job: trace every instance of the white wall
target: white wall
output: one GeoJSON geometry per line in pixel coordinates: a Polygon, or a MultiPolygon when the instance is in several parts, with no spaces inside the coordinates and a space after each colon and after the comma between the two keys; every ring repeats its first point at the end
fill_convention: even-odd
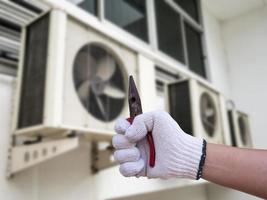
{"type": "MultiPolygon", "coordinates": [[[[229,97],[232,97],[236,104],[236,107],[246,112],[250,115],[251,119],[252,138],[254,143],[254,147],[259,148],[267,148],[267,136],[265,128],[267,108],[267,94],[266,90],[267,80],[267,28],[267,6],[266,6],[246,14],[220,24],[206,12],[206,20],[213,24],[213,30],[220,29],[220,32],[214,31],[210,31],[214,34],[220,35],[222,43],[218,44],[215,39],[213,44],[210,45],[212,52],[216,47],[220,46],[225,49],[226,60],[222,62],[221,58],[215,55],[209,60],[215,64],[210,67],[214,70],[214,66],[219,62],[218,66],[228,65],[228,74],[223,85],[228,83],[229,90],[223,90],[230,93],[229,97]]],[[[247,200],[260,199],[255,197],[219,186],[212,184],[210,184],[207,188],[208,199],[229,200],[234,200],[238,199],[243,200],[247,200]]],[[[216,71],[213,78],[220,76],[220,70],[215,70],[216,71]]],[[[222,80],[217,83],[218,87],[223,88],[220,84],[222,80]]],[[[215,85],[217,80],[213,79],[215,85]]],[[[225,78],[225,73],[221,75],[225,78]]]]}
{"type": "Polygon", "coordinates": [[[185,199],[206,200],[206,189],[200,186],[193,186],[191,187],[182,187],[178,189],[176,189],[161,191],[145,194],[135,195],[137,196],[130,196],[125,198],[111,199],[114,200],[159,200],[165,200],[163,199],[170,200],[185,199]]]}
{"type": "Polygon", "coordinates": [[[209,69],[211,77],[211,81],[215,87],[225,95],[228,97],[232,95],[230,94],[229,75],[229,71],[227,63],[221,31],[221,24],[203,2],[202,9],[203,7],[203,19],[205,30],[205,35],[207,47],[207,49],[209,69]]]}
{"type": "Polygon", "coordinates": [[[249,113],[251,117],[252,134],[253,138],[254,146],[260,148],[267,148],[266,118],[267,108],[267,94],[266,90],[267,80],[266,73],[267,75],[267,5],[250,13],[234,19],[223,24],[222,28],[223,34],[223,38],[227,52],[228,63],[229,62],[231,90],[232,95],[237,107],[249,113]]]}
{"type": "Polygon", "coordinates": [[[10,139],[9,133],[11,122],[11,113],[12,91],[12,86],[15,79],[4,75],[0,75],[0,110],[1,108],[0,115],[0,145],[1,149],[0,154],[0,199],[11,200],[22,199],[20,200],[34,199],[36,192],[36,167],[30,170],[26,170],[23,174],[19,174],[16,178],[16,180],[6,181],[6,171],[8,150],[10,139]]]}
{"type": "Polygon", "coordinates": [[[211,184],[207,186],[207,195],[209,200],[258,200],[261,199],[244,193],[239,192],[223,187],[213,184],[211,184]]]}

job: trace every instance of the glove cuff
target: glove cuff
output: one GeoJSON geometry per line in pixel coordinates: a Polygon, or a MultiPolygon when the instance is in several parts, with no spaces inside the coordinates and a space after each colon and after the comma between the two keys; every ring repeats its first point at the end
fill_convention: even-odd
{"type": "Polygon", "coordinates": [[[198,180],[202,177],[203,173],[203,168],[205,163],[206,155],[206,149],[207,143],[203,138],[203,142],[202,153],[201,159],[199,163],[198,173],[197,174],[196,180],[198,180]]]}
{"type": "Polygon", "coordinates": [[[173,156],[172,157],[174,158],[173,162],[169,162],[169,167],[170,177],[174,176],[178,178],[183,178],[196,180],[196,179],[201,177],[202,173],[202,169],[204,164],[204,161],[200,162],[203,154],[203,139],[193,137],[189,135],[185,135],[184,137],[180,138],[179,144],[176,149],[173,156]],[[201,170],[200,171],[200,166],[202,166],[201,170]]]}

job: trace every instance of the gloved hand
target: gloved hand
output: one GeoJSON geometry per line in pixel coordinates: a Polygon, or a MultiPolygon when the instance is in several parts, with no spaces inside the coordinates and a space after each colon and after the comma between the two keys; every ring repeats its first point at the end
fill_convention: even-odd
{"type": "Polygon", "coordinates": [[[133,121],[132,125],[125,119],[118,120],[115,125],[115,130],[118,134],[113,137],[113,145],[116,149],[114,156],[115,160],[120,163],[120,170],[121,174],[127,177],[132,176],[140,177],[141,176],[146,176],[149,178],[159,178],[166,179],[174,177],[183,178],[196,179],[202,154],[203,143],[203,139],[190,136],[184,132],[168,113],[161,111],[155,111],[138,115],[133,121]],[[152,131],[155,147],[156,156],[155,165],[152,169],[149,165],[149,147],[146,138],[147,131],[152,131]]]}

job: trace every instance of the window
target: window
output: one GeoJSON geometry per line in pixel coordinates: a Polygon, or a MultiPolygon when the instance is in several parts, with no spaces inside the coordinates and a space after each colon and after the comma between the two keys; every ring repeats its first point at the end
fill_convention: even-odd
{"type": "Polygon", "coordinates": [[[200,23],[200,14],[198,8],[198,0],[173,0],[173,2],[169,1],[159,0],[155,0],[155,7],[156,19],[157,33],[158,49],[170,56],[183,63],[189,67],[189,69],[196,73],[205,78],[206,77],[205,66],[202,41],[203,31],[202,25],[200,23]],[[181,9],[185,11],[181,13],[181,9]]]}
{"type": "Polygon", "coordinates": [[[189,14],[192,18],[198,22],[199,22],[198,9],[197,1],[199,0],[174,0],[183,10],[189,14]]]}
{"type": "Polygon", "coordinates": [[[181,22],[179,14],[175,12],[172,8],[163,1],[161,0],[157,0],[155,1],[156,13],[156,18],[158,47],[160,50],[174,58],[184,63],[183,42],[182,37],[181,26],[181,22]]]}
{"type": "Polygon", "coordinates": [[[105,0],[105,17],[112,22],[120,27],[136,36],[146,42],[148,42],[147,17],[146,5],[146,1],[144,0],[105,0]]]}
{"type": "Polygon", "coordinates": [[[176,82],[180,79],[182,78],[177,72],[173,71],[166,70],[166,68],[165,67],[156,65],[155,68],[155,72],[156,78],[155,83],[156,81],[156,95],[155,108],[159,110],[165,110],[166,101],[165,97],[167,90],[167,85],[171,83],[176,82]]]}
{"type": "Polygon", "coordinates": [[[85,10],[86,11],[87,11],[96,16],[97,14],[97,0],[68,0],[71,2],[77,5],[81,8],[85,10]]]}
{"type": "Polygon", "coordinates": [[[189,24],[185,23],[186,40],[187,48],[188,60],[189,68],[196,73],[204,77],[206,76],[204,62],[204,57],[203,53],[201,37],[201,33],[200,33],[190,26],[189,24]]]}

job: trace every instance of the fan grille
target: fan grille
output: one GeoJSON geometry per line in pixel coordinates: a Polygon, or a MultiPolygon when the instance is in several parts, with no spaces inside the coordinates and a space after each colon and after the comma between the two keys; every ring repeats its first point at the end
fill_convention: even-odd
{"type": "Polygon", "coordinates": [[[126,93],[125,80],[124,78],[123,67],[121,63],[117,57],[107,48],[103,44],[91,43],[82,47],[77,54],[74,62],[73,71],[73,76],[75,88],[77,92],[79,99],[83,106],[91,115],[99,120],[106,122],[114,120],[121,112],[124,106],[126,93]]]}
{"type": "Polygon", "coordinates": [[[217,114],[216,107],[214,101],[210,95],[206,92],[203,92],[200,98],[200,108],[201,118],[202,124],[204,128],[208,135],[208,136],[213,137],[215,134],[217,122],[217,114]]]}
{"type": "Polygon", "coordinates": [[[49,13],[33,23],[27,27],[25,45],[24,49],[25,51],[23,67],[23,77],[21,89],[20,104],[19,113],[18,128],[22,128],[29,127],[34,125],[41,124],[43,120],[45,89],[46,70],[48,50],[49,30],[49,13]]]}

